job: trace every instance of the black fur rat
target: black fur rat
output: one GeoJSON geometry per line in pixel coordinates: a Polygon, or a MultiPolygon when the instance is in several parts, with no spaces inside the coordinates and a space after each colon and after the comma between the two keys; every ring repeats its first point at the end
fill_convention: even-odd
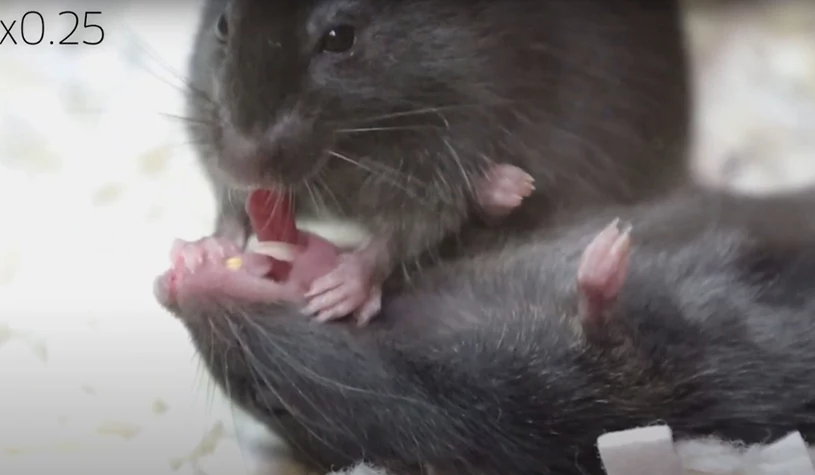
{"type": "Polygon", "coordinates": [[[257,187],[285,187],[295,193],[299,213],[334,215],[358,222],[376,239],[318,285],[307,309],[335,318],[343,300],[364,307],[346,283],[363,280],[378,282],[424,255],[438,258],[446,238],[487,236],[486,242],[544,226],[554,210],[637,202],[658,196],[688,181],[685,153],[689,109],[686,61],[679,6],[677,0],[510,0],[504,1],[412,0],[397,2],[386,0],[209,0],[205,7],[191,62],[191,130],[221,202],[215,234],[244,243],[249,231],[242,205],[244,192],[257,187]],[[535,183],[535,191],[497,227],[485,228],[471,219],[480,176],[499,162],[527,171],[535,183]]]}
{"type": "Polygon", "coordinates": [[[385,296],[381,316],[364,329],[341,323],[322,324],[303,318],[293,306],[243,303],[212,289],[198,289],[170,307],[181,319],[213,375],[231,398],[273,428],[281,428],[294,447],[323,464],[341,465],[362,459],[391,468],[396,475],[420,473],[427,464],[438,474],[602,474],[594,442],[604,432],[661,422],[669,424],[676,438],[711,436],[748,443],[769,442],[797,429],[809,443],[815,442],[815,388],[809,380],[815,357],[815,225],[810,218],[815,195],[751,198],[698,190],[659,201],[580,215],[564,213],[544,240],[523,243],[427,269],[412,287],[385,296]],[[607,224],[616,218],[630,224],[627,231],[607,224]]]}

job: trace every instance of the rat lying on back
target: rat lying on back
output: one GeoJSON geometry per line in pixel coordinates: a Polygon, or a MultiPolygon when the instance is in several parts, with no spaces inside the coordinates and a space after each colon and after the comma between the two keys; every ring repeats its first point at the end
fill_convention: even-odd
{"type": "Polygon", "coordinates": [[[815,225],[810,218],[815,196],[764,199],[724,196],[700,191],[645,205],[611,209],[597,215],[565,215],[546,242],[531,242],[425,270],[416,286],[385,297],[381,316],[365,329],[343,324],[315,325],[289,306],[246,302],[240,294],[227,294],[209,277],[220,270],[205,263],[197,269],[174,268],[189,279],[175,301],[164,301],[185,324],[212,374],[232,399],[272,427],[284,427],[292,445],[337,464],[362,459],[391,467],[396,475],[415,474],[425,462],[439,474],[602,474],[594,443],[601,433],[660,422],[669,424],[677,438],[712,436],[749,443],[765,443],[797,429],[810,443],[815,442],[815,390],[810,377],[815,357],[815,225]],[[632,225],[630,233],[606,224],[617,216],[632,225]]]}
{"type": "Polygon", "coordinates": [[[396,269],[465,229],[493,236],[545,226],[552,210],[641,201],[661,194],[686,180],[685,140],[688,118],[685,61],[678,3],[674,0],[488,0],[412,0],[397,2],[386,0],[208,0],[198,34],[192,64],[192,86],[200,93],[190,101],[192,130],[221,201],[216,235],[244,242],[249,231],[242,196],[250,188],[285,187],[294,191],[302,212],[331,214],[356,221],[377,237],[368,245],[350,254],[337,269],[313,284],[307,309],[329,319],[352,307],[376,310],[377,298],[370,301],[351,283],[368,282],[374,287],[396,269]],[[527,171],[535,181],[536,191],[499,227],[484,230],[472,219],[481,181],[499,163],[527,171]]]}

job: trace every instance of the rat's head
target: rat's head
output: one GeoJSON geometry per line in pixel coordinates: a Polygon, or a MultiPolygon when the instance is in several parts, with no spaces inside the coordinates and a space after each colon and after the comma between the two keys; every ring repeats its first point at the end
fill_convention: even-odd
{"type": "Polygon", "coordinates": [[[511,162],[535,175],[540,190],[556,187],[572,194],[576,189],[612,187],[624,196],[631,187],[657,187],[674,180],[685,162],[680,153],[665,153],[685,140],[686,84],[677,0],[652,0],[646,8],[641,0],[399,0],[208,0],[193,59],[193,87],[204,92],[194,102],[195,139],[206,147],[209,168],[239,187],[294,186],[320,179],[330,201],[356,189],[361,196],[398,200],[410,195],[446,203],[456,201],[489,162],[511,162]]]}
{"type": "Polygon", "coordinates": [[[483,52],[490,38],[481,34],[478,17],[484,14],[470,2],[415,0],[396,2],[384,0],[212,0],[198,40],[196,73],[208,76],[197,79],[212,101],[199,101],[201,120],[209,125],[204,138],[214,150],[212,167],[237,186],[297,185],[324,171],[323,176],[344,176],[346,182],[364,184],[366,175],[409,177],[427,185],[450,182],[460,183],[484,167],[483,149],[472,144],[472,117],[489,117],[472,106],[496,100],[489,58],[483,52]]]}

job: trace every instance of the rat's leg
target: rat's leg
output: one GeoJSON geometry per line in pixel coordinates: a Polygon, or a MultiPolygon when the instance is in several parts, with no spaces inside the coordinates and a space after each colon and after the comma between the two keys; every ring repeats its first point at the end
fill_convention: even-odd
{"type": "Polygon", "coordinates": [[[605,228],[591,241],[582,254],[577,274],[577,284],[579,297],[580,315],[583,325],[595,325],[601,323],[601,319],[606,315],[609,306],[613,304],[620,292],[625,281],[629,262],[631,241],[630,236],[631,226],[620,229],[619,220],[615,220],[605,228]]]}
{"type": "Polygon", "coordinates": [[[524,198],[528,197],[535,189],[533,177],[520,168],[510,164],[498,164],[491,167],[478,182],[476,188],[476,196],[479,212],[486,220],[490,221],[504,217],[521,204],[524,198]]]}

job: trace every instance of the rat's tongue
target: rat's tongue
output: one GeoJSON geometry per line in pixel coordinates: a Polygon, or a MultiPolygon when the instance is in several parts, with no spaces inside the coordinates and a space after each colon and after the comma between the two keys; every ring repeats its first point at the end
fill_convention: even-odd
{"type": "Polygon", "coordinates": [[[297,244],[299,240],[299,234],[295,224],[294,211],[289,193],[270,190],[255,190],[249,196],[246,203],[246,210],[250,219],[251,225],[257,236],[259,242],[273,241],[297,244]]]}

